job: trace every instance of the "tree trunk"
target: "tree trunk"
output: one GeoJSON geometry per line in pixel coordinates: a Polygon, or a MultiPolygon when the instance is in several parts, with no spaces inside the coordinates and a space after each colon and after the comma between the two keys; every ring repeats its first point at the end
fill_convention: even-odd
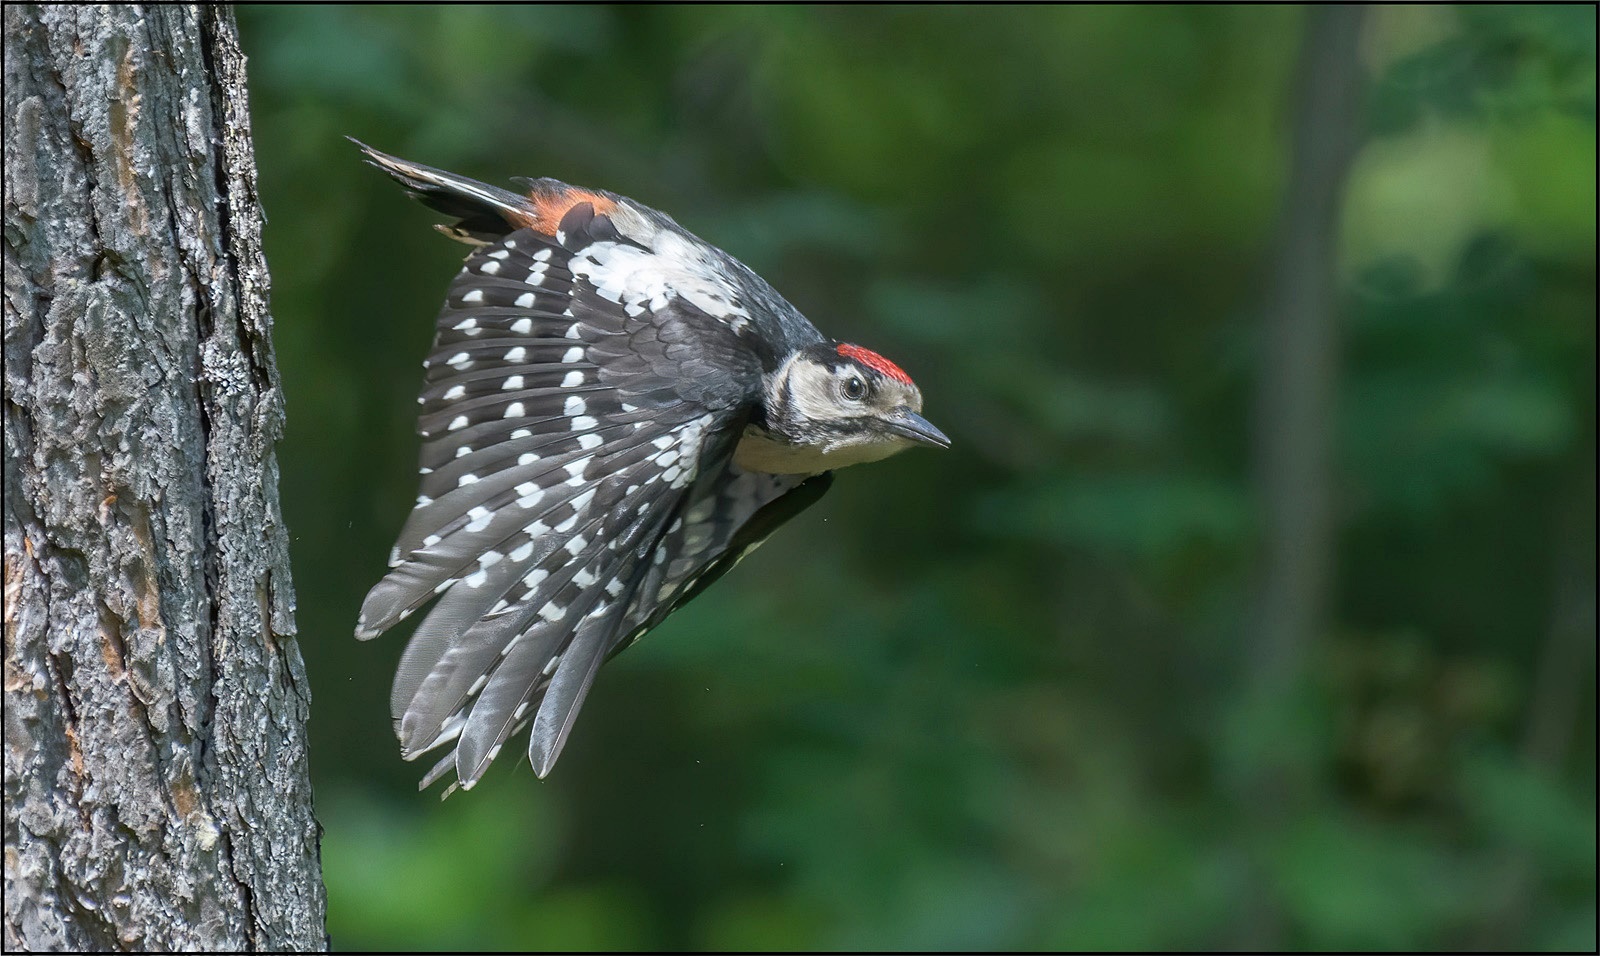
{"type": "MultiPolygon", "coordinates": [[[[1362,76],[1359,47],[1365,11],[1363,6],[1328,4],[1307,9],[1296,80],[1289,176],[1278,228],[1276,256],[1264,304],[1261,361],[1253,430],[1261,551],[1254,589],[1253,626],[1244,645],[1246,656],[1235,726],[1245,742],[1234,786],[1241,817],[1264,844],[1279,840],[1285,823],[1302,813],[1315,769],[1308,764],[1299,717],[1309,661],[1324,628],[1335,553],[1332,513],[1340,329],[1337,248],[1345,184],[1362,135],[1362,76]]],[[[1252,845],[1244,869],[1248,887],[1233,942],[1239,951],[1281,950],[1290,935],[1260,845],[1252,845]]]]}
{"type": "Polygon", "coordinates": [[[307,764],[308,684],[296,643],[288,559],[273,448],[284,418],[273,355],[243,68],[232,12],[222,7],[8,5],[4,11],[5,161],[4,441],[5,947],[9,949],[325,949],[324,900],[307,764]]]}
{"type": "Polygon", "coordinates": [[[1255,425],[1256,470],[1263,534],[1251,668],[1256,689],[1269,697],[1292,692],[1323,624],[1333,562],[1331,507],[1339,338],[1336,252],[1345,185],[1361,138],[1361,70],[1358,50],[1364,13],[1360,5],[1329,5],[1310,7],[1301,50],[1287,196],[1279,228],[1277,257],[1264,309],[1263,346],[1255,425]]]}

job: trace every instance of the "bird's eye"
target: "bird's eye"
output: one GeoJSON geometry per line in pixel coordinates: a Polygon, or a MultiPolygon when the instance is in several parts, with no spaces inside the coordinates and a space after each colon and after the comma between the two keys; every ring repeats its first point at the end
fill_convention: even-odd
{"type": "Polygon", "coordinates": [[[844,397],[848,400],[858,402],[865,398],[867,391],[866,383],[859,377],[853,376],[843,384],[841,391],[844,397]]]}

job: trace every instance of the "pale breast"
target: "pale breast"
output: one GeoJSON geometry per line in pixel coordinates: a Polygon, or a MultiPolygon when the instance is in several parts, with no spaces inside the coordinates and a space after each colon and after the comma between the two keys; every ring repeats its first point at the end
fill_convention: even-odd
{"type": "Polygon", "coordinates": [[[732,459],[738,466],[750,471],[779,474],[817,474],[857,464],[880,460],[907,448],[911,443],[896,440],[858,443],[834,447],[826,450],[818,446],[793,444],[772,438],[768,432],[754,426],[747,426],[732,459]]]}

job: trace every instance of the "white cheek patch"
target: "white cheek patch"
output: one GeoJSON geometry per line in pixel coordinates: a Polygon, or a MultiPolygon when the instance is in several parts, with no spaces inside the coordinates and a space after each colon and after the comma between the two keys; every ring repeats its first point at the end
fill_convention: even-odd
{"type": "Polygon", "coordinates": [[[803,417],[816,421],[836,420],[849,411],[837,397],[838,391],[838,378],[825,367],[808,361],[801,361],[798,356],[790,366],[791,372],[789,379],[791,400],[803,417]]]}

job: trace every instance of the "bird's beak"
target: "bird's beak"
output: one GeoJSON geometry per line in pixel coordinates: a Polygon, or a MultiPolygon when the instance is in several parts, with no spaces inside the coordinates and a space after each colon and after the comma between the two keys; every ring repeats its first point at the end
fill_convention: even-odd
{"type": "Polygon", "coordinates": [[[903,406],[892,411],[885,421],[890,430],[919,444],[948,449],[951,443],[949,438],[941,431],[921,416],[903,406]]]}

